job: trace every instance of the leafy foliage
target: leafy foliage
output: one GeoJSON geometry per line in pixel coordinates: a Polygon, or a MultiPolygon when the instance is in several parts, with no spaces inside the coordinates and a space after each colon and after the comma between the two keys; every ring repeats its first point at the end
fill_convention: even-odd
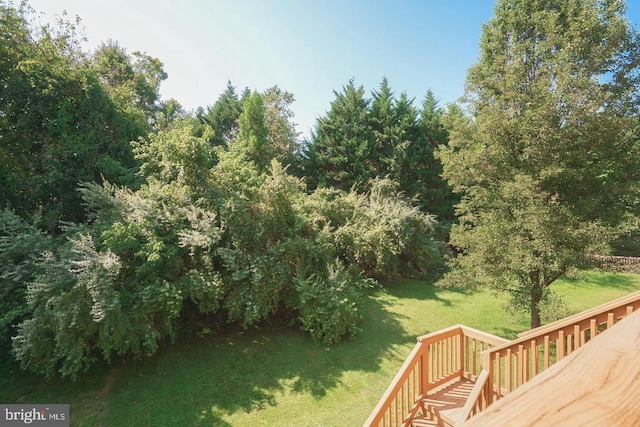
{"type": "Polygon", "coordinates": [[[495,9],[495,16],[483,29],[480,61],[469,70],[467,100],[474,119],[452,116],[449,146],[439,150],[445,177],[454,190],[464,195],[457,207],[460,223],[452,229],[451,241],[462,253],[455,262],[457,268],[446,278],[449,283],[488,283],[511,294],[514,305],[530,311],[532,328],[540,324],[540,310],[545,300],[552,300],[548,286],[570,268],[579,265],[585,252],[602,251],[634,212],[631,208],[637,200],[640,140],[637,133],[637,98],[639,37],[624,18],[624,4],[620,1],[601,2],[591,1],[517,2],[499,1],[495,9]]]}
{"type": "Polygon", "coordinates": [[[338,263],[330,268],[328,277],[324,278],[314,276],[298,280],[297,287],[299,298],[300,321],[303,329],[308,331],[314,339],[321,339],[327,344],[333,344],[339,342],[344,335],[357,333],[361,331],[357,326],[362,317],[361,310],[361,300],[366,288],[373,286],[371,282],[355,278],[344,269],[341,264],[338,263]]]}
{"type": "Polygon", "coordinates": [[[228,81],[225,90],[214,104],[206,109],[199,109],[196,114],[198,119],[212,128],[214,133],[211,139],[211,143],[215,146],[221,146],[226,147],[228,143],[236,138],[238,129],[238,119],[242,111],[242,102],[238,97],[235,87],[228,81]]]}
{"type": "Polygon", "coordinates": [[[11,349],[22,367],[51,377],[58,374],[75,378],[97,360],[130,355],[136,357],[153,354],[164,343],[190,327],[192,318],[211,332],[225,322],[253,328],[275,320],[298,325],[316,339],[332,344],[357,331],[364,297],[379,279],[426,274],[438,268],[440,250],[434,236],[436,220],[412,205],[392,179],[403,173],[402,156],[417,134],[416,112],[404,93],[398,102],[385,79],[371,103],[351,81],[333,105],[330,117],[319,122],[317,143],[309,153],[322,161],[305,165],[319,173],[308,178],[340,189],[320,188],[309,194],[303,180],[290,174],[288,167],[299,167],[297,139],[291,108],[293,95],[275,86],[261,93],[245,90],[239,98],[230,82],[214,106],[187,114],[175,100],[161,101],[159,87],[167,76],[160,61],[140,52],[129,53],[115,41],[105,42],[90,54],[81,51],[75,24],[60,20],[59,27],[35,26],[25,2],[17,9],[0,2],[0,30],[9,36],[0,45],[0,185],[0,205],[12,207],[0,211],[0,346],[11,349]],[[40,211],[35,226],[24,219],[40,211]]]}
{"type": "Polygon", "coordinates": [[[75,190],[82,181],[99,181],[104,178],[120,185],[135,187],[137,166],[129,142],[149,132],[158,107],[159,85],[166,76],[158,60],[139,53],[132,58],[116,44],[103,45],[91,58],[79,49],[79,37],[76,33],[76,24],[60,21],[58,27],[38,27],[30,21],[31,12],[24,2],[18,9],[0,4],[0,33],[12,36],[3,41],[0,80],[0,130],[3,140],[0,150],[0,181],[4,190],[0,196],[0,206],[9,205],[24,218],[37,211],[42,211],[41,227],[59,232],[59,221],[81,222],[85,219],[81,199],[75,190]]]}
{"type": "Polygon", "coordinates": [[[52,249],[54,242],[35,226],[23,220],[11,210],[5,209],[0,212],[0,351],[6,351],[10,346],[9,338],[15,335],[15,326],[25,319],[30,313],[29,307],[27,303],[27,284],[33,281],[41,270],[40,257],[43,252],[52,249]]]}
{"type": "Polygon", "coordinates": [[[444,114],[432,92],[428,92],[423,103],[423,110],[418,112],[404,92],[397,99],[385,77],[378,91],[374,91],[372,99],[365,98],[363,86],[357,88],[352,80],[338,93],[325,117],[318,118],[315,132],[303,151],[302,172],[311,189],[332,187],[346,191],[353,189],[362,193],[368,191],[376,178],[390,178],[398,183],[402,192],[416,203],[423,211],[438,215],[441,220],[453,221],[453,206],[457,199],[441,176],[442,166],[434,156],[434,151],[437,147],[448,143],[448,134],[443,123],[444,114]]]}
{"type": "MultiPolygon", "coordinates": [[[[403,201],[389,181],[377,182],[368,196],[336,192],[326,201],[321,193],[308,195],[301,180],[290,175],[274,158],[265,171],[251,155],[253,133],[232,142],[229,149],[211,147],[211,130],[202,132],[201,125],[189,119],[138,141],[134,147],[145,183],[136,191],[109,184],[85,183],[81,190],[90,223],[66,227],[68,243],[43,253],[26,288],[16,295],[27,301],[12,347],[23,367],[51,376],[57,372],[74,377],[100,356],[108,360],[115,355],[152,355],[164,340],[173,339],[190,315],[208,316],[211,327],[220,322],[233,322],[247,328],[275,318],[295,320],[315,338],[331,344],[358,330],[359,308],[371,282],[363,278],[391,277],[402,269],[418,273],[433,268],[437,250],[432,238],[434,220],[403,201]]],[[[246,102],[260,101],[255,93],[246,102]]],[[[251,116],[258,124],[265,116],[251,116]]],[[[20,259],[10,265],[21,267],[20,259]]]]}
{"type": "Polygon", "coordinates": [[[369,159],[373,146],[371,145],[372,131],[369,121],[369,108],[370,100],[365,98],[363,86],[356,88],[352,79],[343,89],[341,93],[335,92],[336,98],[331,104],[331,108],[325,117],[318,119],[313,141],[306,153],[307,159],[305,173],[312,187],[331,187],[347,191],[353,188],[360,190],[365,190],[369,179],[373,177],[369,166],[369,159]]]}
{"type": "Polygon", "coordinates": [[[418,276],[434,272],[440,263],[441,250],[435,239],[436,222],[434,217],[425,214],[402,198],[395,183],[389,180],[374,180],[372,189],[365,195],[353,191],[345,194],[336,190],[318,189],[311,197],[308,202],[309,215],[311,215],[326,244],[334,248],[335,253],[345,264],[358,269],[367,278],[388,279],[399,275],[418,276]]]}

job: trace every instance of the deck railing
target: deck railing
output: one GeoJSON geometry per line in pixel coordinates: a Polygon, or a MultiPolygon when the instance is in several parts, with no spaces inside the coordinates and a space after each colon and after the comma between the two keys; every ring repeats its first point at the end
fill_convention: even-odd
{"type": "Polygon", "coordinates": [[[430,391],[458,378],[476,379],[482,370],[481,362],[482,352],[496,345],[504,344],[508,340],[460,325],[418,337],[417,342],[407,359],[364,425],[369,426],[384,427],[409,426],[413,418],[422,410],[422,401],[430,391]]]}
{"type": "Polygon", "coordinates": [[[580,347],[598,334],[611,327],[618,321],[640,308],[640,292],[636,292],[613,301],[541,327],[519,334],[518,339],[494,347],[483,352],[483,371],[463,411],[463,422],[476,413],[484,409],[494,401],[501,398],[580,347]]]}

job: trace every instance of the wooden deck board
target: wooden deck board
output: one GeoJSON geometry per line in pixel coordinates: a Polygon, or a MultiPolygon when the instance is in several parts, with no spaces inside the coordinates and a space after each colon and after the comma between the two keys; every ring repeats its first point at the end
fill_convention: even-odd
{"type": "Polygon", "coordinates": [[[468,420],[465,426],[511,426],[516,425],[545,427],[550,425],[573,426],[614,426],[636,427],[640,425],[640,354],[640,312],[637,311],[575,351],[508,395],[494,403],[484,411],[468,420]]]}
{"type": "Polygon", "coordinates": [[[458,416],[465,404],[475,384],[474,382],[465,378],[463,378],[451,383],[447,384],[431,393],[423,401],[427,410],[435,414],[435,416],[444,420],[450,424],[455,424],[458,416]]]}

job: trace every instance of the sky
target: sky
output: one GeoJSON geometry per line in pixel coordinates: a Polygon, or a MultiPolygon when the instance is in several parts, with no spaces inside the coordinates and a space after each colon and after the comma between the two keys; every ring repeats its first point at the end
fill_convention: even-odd
{"type": "MultiPolygon", "coordinates": [[[[241,92],[245,87],[260,91],[276,85],[294,95],[295,101],[292,106],[298,131],[306,138],[318,119],[325,114],[335,96],[351,79],[369,94],[378,88],[384,76],[397,96],[405,91],[419,107],[428,89],[432,90],[442,106],[455,101],[463,94],[467,69],[476,62],[482,25],[493,16],[494,0],[159,0],[28,0],[31,7],[43,15],[44,23],[66,12],[69,18],[80,17],[87,40],[85,50],[91,51],[108,39],[116,41],[130,53],[140,51],[161,60],[168,75],[161,87],[162,99],[175,98],[188,111],[213,105],[229,81],[241,92]]],[[[640,20],[640,1],[627,1],[629,18],[637,27],[640,20]]]]}

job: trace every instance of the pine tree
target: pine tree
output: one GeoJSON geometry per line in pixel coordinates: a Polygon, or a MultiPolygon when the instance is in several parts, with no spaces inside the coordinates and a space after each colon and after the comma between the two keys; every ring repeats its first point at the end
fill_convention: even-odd
{"type": "Polygon", "coordinates": [[[419,120],[411,142],[406,148],[405,162],[400,180],[401,185],[408,195],[416,198],[419,205],[424,211],[434,214],[441,220],[452,221],[454,217],[453,206],[455,204],[456,198],[451,189],[441,176],[442,166],[439,160],[434,157],[434,152],[439,146],[448,144],[448,134],[443,123],[444,112],[438,104],[438,100],[430,89],[422,102],[422,108],[419,113],[419,120]]]}
{"type": "Polygon", "coordinates": [[[397,123],[395,99],[386,76],[381,83],[378,91],[374,91],[369,113],[369,120],[372,132],[373,139],[371,142],[371,146],[369,163],[371,164],[371,176],[383,178],[388,176],[395,170],[396,156],[396,148],[400,142],[400,130],[397,123]]]}
{"type": "Polygon", "coordinates": [[[369,160],[372,149],[372,130],[369,120],[369,110],[370,100],[365,98],[363,86],[356,88],[353,79],[339,92],[334,92],[336,97],[325,117],[318,118],[316,129],[306,154],[307,158],[305,172],[311,187],[333,187],[349,191],[352,187],[361,190],[365,190],[370,179],[374,176],[369,160]]]}
{"type": "Polygon", "coordinates": [[[238,119],[242,111],[242,106],[243,102],[238,97],[235,88],[229,80],[225,89],[213,106],[209,106],[206,111],[201,111],[197,114],[200,121],[207,124],[212,127],[214,131],[214,135],[211,142],[215,146],[221,146],[226,147],[230,141],[236,138],[238,130],[238,119]]]}

